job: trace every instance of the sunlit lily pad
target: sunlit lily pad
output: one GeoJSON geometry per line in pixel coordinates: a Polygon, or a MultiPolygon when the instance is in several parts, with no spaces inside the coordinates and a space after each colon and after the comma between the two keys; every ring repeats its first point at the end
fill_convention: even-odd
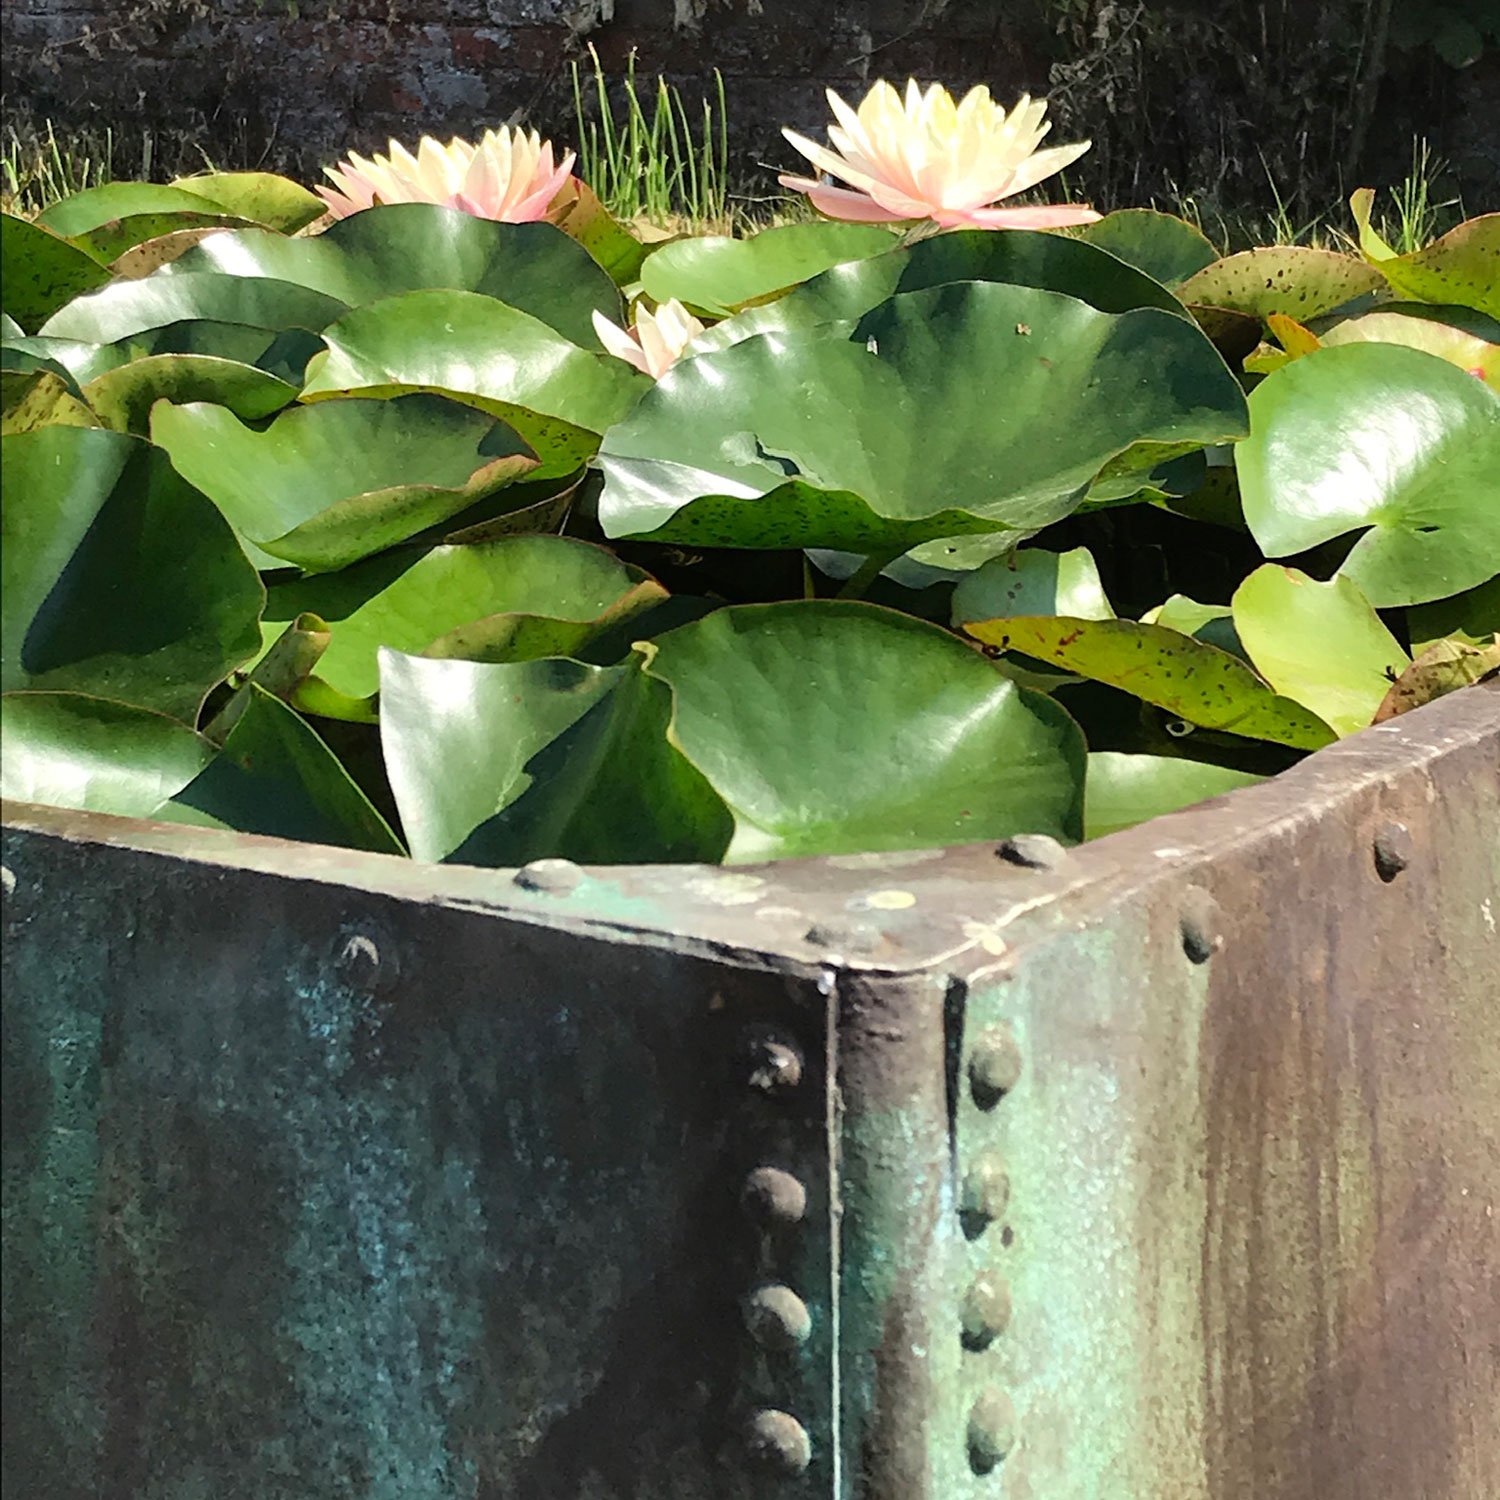
{"type": "Polygon", "coordinates": [[[1073,511],[1100,467],[1135,441],[1218,441],[1245,431],[1243,396],[1217,355],[1186,319],[1147,308],[1112,317],[1070,297],[1024,287],[969,281],[895,297],[866,316],[848,338],[830,329],[760,336],[677,364],[607,436],[599,457],[606,481],[598,512],[607,536],[644,536],[691,546],[816,547],[894,555],[932,539],[1010,530],[1017,540],[1073,511]]]}
{"type": "Polygon", "coordinates": [[[216,746],[181,721],[140,707],[76,693],[22,691],[0,695],[0,725],[5,749],[0,761],[0,793],[10,799],[133,817],[150,817],[160,803],[186,786],[216,753],[216,746]]]}
{"type": "Polygon", "coordinates": [[[659,638],[648,647],[646,672],[673,688],[670,739],[704,775],[733,812],[735,828],[725,859],[730,862],[875,850],[930,847],[1033,831],[1075,842],[1081,835],[1084,747],[1080,730],[1053,700],[1016,687],[943,629],[895,612],[852,602],[800,601],[723,609],[659,638]]]}
{"type": "Polygon", "coordinates": [[[296,386],[250,364],[214,356],[189,354],[163,354],[140,357],[99,375],[87,383],[82,392],[103,425],[144,436],[149,434],[151,407],[159,400],[178,403],[210,401],[248,422],[266,417],[288,405],[297,396],[296,386]]]}
{"type": "Polygon", "coordinates": [[[952,618],[954,625],[1018,616],[1062,615],[1091,619],[1113,619],[1115,612],[1106,596],[1093,558],[1085,547],[1061,553],[1030,547],[991,561],[960,580],[952,597],[952,618]]]}
{"type": "Polygon", "coordinates": [[[274,558],[315,572],[336,569],[396,544],[455,515],[535,468],[533,456],[511,428],[486,414],[436,396],[419,394],[388,400],[341,400],[289,409],[260,430],[248,427],[222,406],[205,403],[156,406],[151,419],[151,439],[170,454],[175,468],[214,501],[238,533],[274,558]]]}
{"type": "Polygon", "coordinates": [[[441,640],[440,656],[475,654],[482,660],[526,660],[548,655],[571,655],[601,633],[666,595],[645,572],[588,543],[555,536],[519,536],[468,546],[441,546],[422,553],[403,552],[377,557],[337,573],[270,587],[265,619],[268,643],[284,624],[307,610],[329,622],[333,640],[319,663],[319,676],[337,691],[357,700],[373,694],[378,686],[377,650],[382,646],[417,655],[441,640]],[[462,643],[452,636],[462,627],[468,635],[462,643]]]}
{"type": "Polygon", "coordinates": [[[350,394],[384,397],[418,389],[450,395],[501,417],[514,426],[543,462],[542,475],[571,472],[596,448],[598,436],[622,417],[651,382],[619,359],[590,352],[571,343],[536,318],[492,298],[469,292],[417,291],[357,309],[325,331],[328,352],[310,362],[303,400],[350,394]]]}
{"type": "Polygon", "coordinates": [[[1182,218],[1150,209],[1132,208],[1114,211],[1077,231],[1079,238],[1118,257],[1170,288],[1220,259],[1218,251],[1200,230],[1182,218]]]}
{"type": "Polygon", "coordinates": [[[170,186],[216,204],[224,212],[286,234],[292,234],[319,218],[326,210],[321,199],[297,182],[276,174],[254,171],[212,172],[176,178],[170,186]]]}
{"type": "Polygon", "coordinates": [[[103,264],[44,227],[5,213],[0,216],[0,295],[5,313],[27,332],[35,332],[53,314],[80,295],[104,286],[110,279],[110,273],[103,264]]]}
{"type": "Polygon", "coordinates": [[[611,278],[583,247],[554,226],[544,223],[505,224],[430,204],[397,204],[370,209],[340,221],[321,234],[293,239],[260,229],[215,236],[178,259],[166,274],[172,277],[214,271],[244,278],[273,278],[315,289],[353,308],[405,293],[433,289],[481,293],[523,311],[582,348],[599,350],[590,315],[596,308],[618,323],[622,317],[620,296],[611,278]]]}
{"type": "Polygon", "coordinates": [[[1274,689],[1311,709],[1341,736],[1368,726],[1391,685],[1411,662],[1352,580],[1339,576],[1323,584],[1296,569],[1267,564],[1250,575],[1238,588],[1232,602],[1234,628],[1256,670],[1274,689]]]}
{"type": "Polygon", "coordinates": [[[1407,611],[1407,625],[1413,652],[1419,654],[1440,640],[1458,639],[1472,645],[1482,645],[1500,631],[1500,566],[1496,566],[1497,575],[1472,589],[1407,611]]]}
{"type": "Polygon", "coordinates": [[[659,303],[674,298],[710,316],[721,317],[740,307],[805,281],[837,265],[890,251],[896,243],[890,231],[876,226],[831,222],[786,225],[765,229],[746,239],[723,236],[692,236],[666,244],[650,252],[641,269],[641,281],[646,294],[659,303]]]}
{"type": "Polygon", "coordinates": [[[1091,620],[1063,617],[1036,617],[965,623],[965,632],[999,651],[1018,651],[1081,676],[1113,686],[1177,715],[1191,725],[1304,749],[1316,749],[1336,738],[1335,732],[1307,707],[1275,693],[1249,666],[1231,654],[1162,626],[1123,620],[1091,620]]]}
{"type": "Polygon", "coordinates": [[[1099,751],[1089,753],[1085,809],[1086,838],[1095,839],[1263,780],[1261,776],[1231,768],[1174,757],[1099,751]]]}
{"type": "Polygon", "coordinates": [[[96,413],[76,394],[69,379],[47,369],[25,371],[6,369],[0,372],[0,430],[6,435],[30,432],[51,425],[90,427],[100,425],[96,413]]]}
{"type": "Polygon", "coordinates": [[[731,822],[722,800],[668,738],[671,692],[634,666],[602,667],[556,659],[500,664],[418,658],[385,649],[380,660],[381,734],[388,776],[415,857],[484,865],[518,865],[539,857],[558,856],[588,862],[716,860],[730,841],[731,822]]]}
{"type": "Polygon", "coordinates": [[[3,439],[5,508],[3,559],[3,689],[37,688],[82,692],[152,708],[193,723],[209,689],[257,651],[263,589],[229,527],[209,500],[174,473],[165,454],[133,437],[98,428],[53,426],[3,439]]]}
{"type": "Polygon", "coordinates": [[[1180,284],[1175,290],[1183,302],[1230,310],[1264,319],[1268,314],[1281,313],[1303,322],[1386,285],[1381,272],[1356,257],[1306,246],[1271,246],[1241,252],[1209,265],[1180,284]]]}
{"type": "Polygon", "coordinates": [[[224,205],[180,187],[143,182],[116,181],[89,188],[59,200],[42,211],[36,221],[52,232],[73,239],[110,222],[148,215],[166,216],[174,214],[220,214],[224,205]]]}
{"type": "Polygon", "coordinates": [[[1480,646],[1457,640],[1437,641],[1419,655],[1389,689],[1374,716],[1373,722],[1379,723],[1457,690],[1500,676],[1500,634],[1480,646]]]}
{"type": "Polygon", "coordinates": [[[1429,245],[1407,255],[1397,255],[1369,224],[1373,195],[1370,189],[1356,190],[1349,203],[1360,232],[1361,249],[1398,294],[1425,302],[1462,304],[1500,318],[1500,213],[1490,213],[1468,220],[1429,245]]]}
{"type": "Polygon", "coordinates": [[[1263,553],[1272,558],[1292,555],[1352,531],[1363,531],[1341,568],[1377,607],[1426,602],[1472,588],[1494,574],[1500,554],[1500,505],[1495,504],[1500,466],[1500,399],[1479,380],[1430,354],[1393,345],[1362,343],[1319,350],[1268,375],[1251,395],[1252,435],[1234,448],[1245,518],[1263,553]]]}

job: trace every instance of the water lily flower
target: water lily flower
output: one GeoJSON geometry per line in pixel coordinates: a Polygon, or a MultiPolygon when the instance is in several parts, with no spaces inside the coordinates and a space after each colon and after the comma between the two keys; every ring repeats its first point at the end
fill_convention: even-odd
{"type": "Polygon", "coordinates": [[[391,139],[388,154],[366,159],[353,152],[336,168],[324,168],[335,189],[319,186],[317,190],[333,216],[339,219],[378,204],[421,202],[456,208],[479,217],[514,223],[541,220],[569,178],[577,155],[571,151],[555,162],[552,143],[542,141],[537,133],[504,127],[484,132],[477,147],[458,137],[444,145],[431,137],[423,137],[415,155],[391,139]]]}
{"type": "Polygon", "coordinates": [[[903,98],[889,82],[876,82],[855,111],[832,89],[827,96],[838,123],[827,130],[834,152],[788,129],[781,133],[821,171],[841,180],[847,187],[783,174],[781,185],[806,194],[817,208],[832,218],[868,222],[931,220],[942,228],[1053,228],[1092,222],[1100,216],[1087,206],[1066,204],[1003,208],[987,206],[1030,188],[1070,164],[1090,148],[1089,141],[1038,151],[1037,147],[1051,126],[1043,120],[1047,102],[1024,95],[1009,113],[993,102],[987,87],[975,87],[957,104],[947,90],[934,83],[924,94],[912,79],[903,98]]]}
{"type": "Polygon", "coordinates": [[[669,299],[653,312],[637,304],[633,327],[628,331],[619,327],[596,310],[592,315],[595,331],[607,351],[655,379],[659,379],[682,354],[693,338],[704,332],[705,325],[695,317],[676,299],[669,299]]]}

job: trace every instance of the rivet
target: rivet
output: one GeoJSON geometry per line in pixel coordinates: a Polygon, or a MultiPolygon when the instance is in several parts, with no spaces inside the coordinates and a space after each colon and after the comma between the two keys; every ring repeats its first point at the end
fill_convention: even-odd
{"type": "Polygon", "coordinates": [[[969,1062],[969,1073],[972,1097],[979,1108],[986,1110],[993,1108],[1004,1094],[1014,1087],[1021,1073],[1022,1061],[1018,1043],[1008,1026],[997,1026],[984,1031],[977,1040],[969,1062]]]}
{"type": "Polygon", "coordinates": [[[1010,1183],[1004,1164],[998,1157],[983,1157],[974,1162],[964,1176],[960,1194],[959,1209],[960,1219],[966,1238],[973,1240],[1004,1214],[1009,1198],[1010,1183]]]}
{"type": "Polygon", "coordinates": [[[1376,871],[1383,883],[1390,883],[1409,866],[1413,855],[1413,843],[1410,832],[1404,824],[1396,821],[1390,821],[1381,825],[1374,838],[1373,849],[1376,871]]]}
{"type": "Polygon", "coordinates": [[[584,877],[584,873],[579,866],[570,860],[559,858],[544,858],[530,862],[517,871],[513,879],[515,884],[526,890],[553,895],[568,895],[577,889],[584,877]]]}
{"type": "Polygon", "coordinates": [[[1022,834],[1003,839],[996,849],[996,856],[1003,861],[1020,867],[1034,869],[1052,869],[1061,864],[1068,856],[1068,851],[1058,840],[1046,834],[1022,834]]]}
{"type": "Polygon", "coordinates": [[[1194,965],[1204,963],[1223,946],[1222,919],[1218,903],[1209,892],[1198,887],[1191,887],[1185,894],[1179,916],[1179,933],[1184,953],[1194,965]]]}
{"type": "Polygon", "coordinates": [[[1009,1285],[1004,1279],[989,1273],[980,1273],[965,1293],[960,1310],[962,1344],[969,1351],[981,1351],[988,1347],[1009,1322],[1011,1310],[1011,1295],[1009,1285]]]}
{"type": "Polygon", "coordinates": [[[811,1315],[805,1303],[791,1288],[779,1283],[770,1283],[755,1289],[745,1300],[743,1309],[746,1325],[753,1339],[764,1348],[779,1350],[791,1350],[805,1343],[811,1332],[811,1315]]]}
{"type": "Polygon", "coordinates": [[[746,1424],[745,1438],[747,1454],[754,1463],[781,1475],[791,1477],[805,1472],[811,1461],[811,1441],[805,1428],[797,1419],[784,1411],[764,1407],[753,1413],[746,1424]]]}
{"type": "Polygon", "coordinates": [[[8,898],[14,894],[16,887],[16,878],[13,871],[7,866],[0,866],[0,887],[3,891],[4,896],[8,898]]]}
{"type": "Polygon", "coordinates": [[[771,1033],[751,1034],[747,1042],[748,1060],[747,1084],[767,1094],[784,1092],[796,1088],[802,1079],[804,1067],[802,1054],[794,1043],[771,1033]]]}
{"type": "Polygon", "coordinates": [[[1015,1414],[1013,1404],[1008,1396],[997,1389],[991,1388],[981,1394],[971,1409],[967,1430],[967,1443],[970,1466],[978,1474],[990,1473],[1000,1462],[1014,1443],[1015,1414]]]}
{"type": "Polygon", "coordinates": [[[765,1166],[754,1169],[748,1176],[741,1192],[741,1202],[747,1214],[765,1228],[782,1227],[799,1223],[806,1213],[807,1197],[805,1186],[793,1175],[779,1168],[765,1166]]]}
{"type": "Polygon", "coordinates": [[[340,975],[344,982],[354,989],[371,993],[376,987],[380,969],[381,957],[376,943],[369,937],[363,934],[357,934],[348,938],[339,955],[337,964],[340,975]]]}
{"type": "Polygon", "coordinates": [[[863,921],[834,921],[816,922],[806,930],[804,937],[806,942],[827,952],[848,956],[869,955],[880,946],[883,934],[878,927],[863,921]]]}

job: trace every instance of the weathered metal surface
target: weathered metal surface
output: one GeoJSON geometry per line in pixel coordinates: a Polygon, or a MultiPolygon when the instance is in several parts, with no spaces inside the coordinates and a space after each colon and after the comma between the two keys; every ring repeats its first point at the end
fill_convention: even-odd
{"type": "Polygon", "coordinates": [[[5,1482],[30,1495],[410,1500],[1145,1500],[1495,1500],[1500,1473],[1500,694],[1460,693],[1321,753],[1282,778],[1042,863],[997,857],[993,847],[759,868],[472,871],[36,808],[6,809],[4,1084],[5,1482]]]}

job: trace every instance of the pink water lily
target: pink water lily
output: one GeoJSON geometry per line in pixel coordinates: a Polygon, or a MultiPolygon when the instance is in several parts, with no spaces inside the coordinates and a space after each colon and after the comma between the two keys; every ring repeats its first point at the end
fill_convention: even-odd
{"type": "Polygon", "coordinates": [[[551,141],[543,142],[537,133],[504,127],[484,132],[477,146],[457,137],[445,144],[424,136],[415,155],[392,139],[388,153],[367,159],[353,153],[336,168],[324,168],[335,189],[317,188],[333,217],[341,218],[378,204],[422,202],[455,208],[476,216],[506,222],[528,222],[543,219],[570,176],[576,157],[571,151],[555,162],[551,141]]]}
{"type": "Polygon", "coordinates": [[[695,317],[676,299],[669,299],[653,312],[641,305],[637,305],[633,327],[628,330],[619,327],[596,310],[592,315],[595,331],[607,351],[655,379],[659,379],[683,353],[693,338],[704,332],[705,325],[695,317]]]}
{"type": "Polygon", "coordinates": [[[782,185],[806,194],[817,209],[832,218],[868,222],[930,220],[944,228],[1053,228],[1092,222],[1100,216],[1084,204],[1001,208],[987,206],[1030,188],[1070,164],[1090,148],[1089,141],[1042,150],[1036,148],[1051,126],[1043,120],[1047,102],[1024,95],[1009,113],[994,103],[987,88],[975,87],[957,104],[947,90],[935,84],[924,93],[912,79],[903,98],[889,82],[876,82],[856,111],[831,89],[827,97],[838,122],[827,129],[833,152],[788,129],[784,137],[821,171],[841,180],[847,187],[788,175],[778,178],[782,185]]]}

